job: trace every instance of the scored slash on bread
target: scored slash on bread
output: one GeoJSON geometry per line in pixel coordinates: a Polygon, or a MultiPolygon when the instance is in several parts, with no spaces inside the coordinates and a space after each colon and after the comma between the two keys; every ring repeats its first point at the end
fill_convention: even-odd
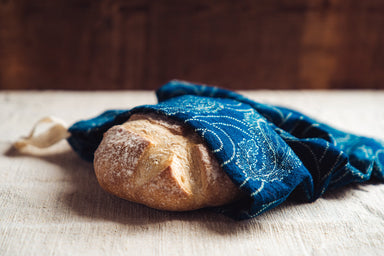
{"type": "Polygon", "coordinates": [[[189,128],[180,123],[161,115],[155,114],[135,114],[126,123],[113,127],[105,133],[103,139],[95,153],[94,166],[96,175],[99,183],[104,190],[117,196],[128,200],[146,205],[150,207],[164,210],[181,211],[192,210],[209,206],[216,206],[226,204],[239,197],[240,192],[220,167],[217,161],[197,134],[189,128]]]}

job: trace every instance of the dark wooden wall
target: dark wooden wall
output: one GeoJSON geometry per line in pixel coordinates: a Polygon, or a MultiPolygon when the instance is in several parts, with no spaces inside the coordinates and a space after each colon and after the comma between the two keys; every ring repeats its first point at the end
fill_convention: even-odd
{"type": "Polygon", "coordinates": [[[153,89],[171,79],[176,78],[217,85],[234,89],[255,89],[260,88],[277,89],[376,88],[384,89],[384,0],[270,0],[250,1],[164,0],[55,0],[0,0],[0,89],[153,89]]]}

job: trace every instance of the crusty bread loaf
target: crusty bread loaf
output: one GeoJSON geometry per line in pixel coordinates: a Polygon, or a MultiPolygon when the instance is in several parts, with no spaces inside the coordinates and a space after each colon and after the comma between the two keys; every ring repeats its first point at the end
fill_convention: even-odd
{"type": "Polygon", "coordinates": [[[191,210],[211,206],[225,205],[240,196],[240,192],[227,176],[221,169],[217,161],[209,151],[201,139],[194,131],[167,117],[155,114],[135,114],[126,123],[112,127],[105,133],[102,141],[95,153],[94,164],[95,171],[98,181],[103,189],[119,197],[155,208],[164,210],[181,211],[191,210]]]}

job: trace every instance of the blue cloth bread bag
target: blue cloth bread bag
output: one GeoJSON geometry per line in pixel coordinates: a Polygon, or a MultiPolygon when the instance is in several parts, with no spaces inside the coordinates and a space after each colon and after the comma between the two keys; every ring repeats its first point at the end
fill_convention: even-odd
{"type": "Polygon", "coordinates": [[[219,207],[215,209],[235,219],[247,219],[258,215],[282,203],[288,198],[304,202],[313,202],[325,192],[355,182],[363,182],[373,178],[384,182],[384,143],[374,139],[343,132],[308,117],[298,112],[286,108],[258,103],[234,92],[218,88],[179,81],[171,81],[157,91],[158,104],[139,106],[130,110],[109,110],[97,117],[87,120],[77,122],[69,128],[70,135],[68,141],[75,151],[85,160],[92,161],[94,152],[102,139],[103,133],[113,126],[125,122],[133,113],[154,112],[182,122],[193,129],[205,142],[229,177],[247,196],[233,204],[219,207]]]}

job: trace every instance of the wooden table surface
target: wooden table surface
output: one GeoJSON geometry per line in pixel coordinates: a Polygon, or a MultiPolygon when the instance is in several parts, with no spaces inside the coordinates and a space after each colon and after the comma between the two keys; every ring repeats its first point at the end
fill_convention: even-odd
{"type": "MultiPolygon", "coordinates": [[[[44,116],[55,115],[70,124],[80,119],[92,117],[109,108],[128,108],[138,105],[155,102],[154,93],[141,91],[99,92],[74,92],[46,91],[12,92],[2,91],[0,95],[0,193],[0,255],[210,255],[381,255],[384,250],[384,185],[374,182],[349,186],[331,193],[310,204],[298,204],[290,201],[251,220],[237,222],[219,214],[204,210],[181,213],[158,211],[111,196],[99,187],[94,174],[92,165],[82,160],[73,152],[65,141],[45,150],[26,149],[19,154],[9,147],[19,136],[27,134],[34,122],[44,116]]],[[[384,139],[384,91],[246,91],[245,95],[255,100],[282,105],[294,108],[344,130],[384,139]]]]}

